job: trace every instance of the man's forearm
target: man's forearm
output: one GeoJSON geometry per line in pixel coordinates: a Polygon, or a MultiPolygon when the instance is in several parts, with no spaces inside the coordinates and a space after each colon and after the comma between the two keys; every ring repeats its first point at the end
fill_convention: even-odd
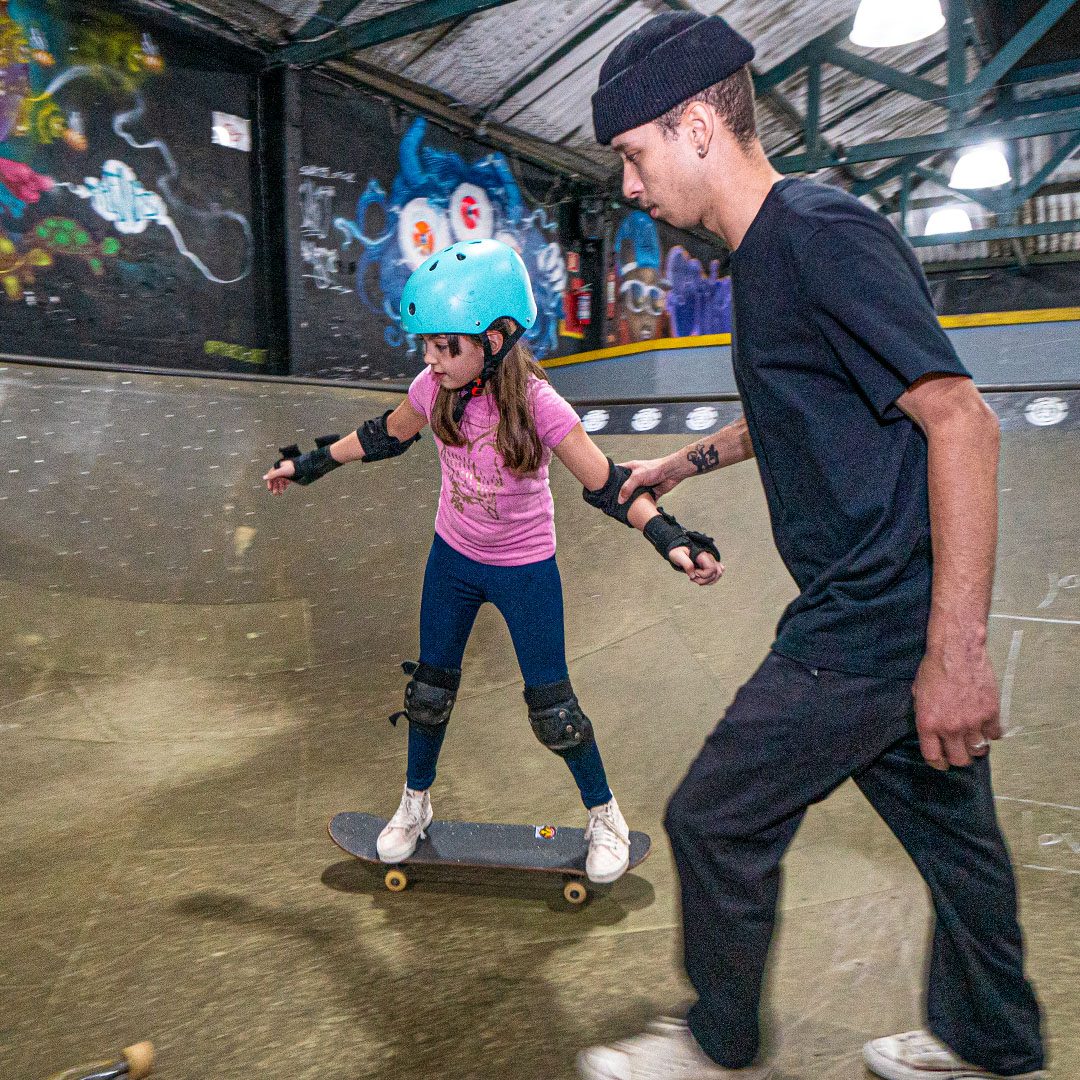
{"type": "Polygon", "coordinates": [[[679,451],[674,456],[678,461],[680,473],[685,477],[709,472],[755,457],[745,417],[679,451]]]}
{"type": "Polygon", "coordinates": [[[997,480],[999,433],[996,417],[973,409],[950,418],[948,422],[928,431],[928,470],[929,502],[934,565],[927,651],[939,655],[958,654],[985,646],[997,542],[997,480]]]}

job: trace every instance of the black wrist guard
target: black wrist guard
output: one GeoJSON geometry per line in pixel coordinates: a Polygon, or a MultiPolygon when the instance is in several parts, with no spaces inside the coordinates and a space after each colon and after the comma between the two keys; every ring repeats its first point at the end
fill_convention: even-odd
{"type": "Polygon", "coordinates": [[[381,417],[370,419],[357,429],[356,433],[364,454],[364,461],[376,461],[392,458],[403,454],[412,444],[420,439],[420,432],[403,442],[389,434],[387,426],[387,418],[393,410],[387,410],[381,417]]]}
{"type": "Polygon", "coordinates": [[[335,434],[320,437],[316,439],[316,449],[302,454],[297,444],[279,448],[282,457],[275,463],[275,467],[280,466],[284,460],[292,460],[294,467],[294,475],[288,478],[296,483],[306,486],[341,465],[330,455],[329,446],[339,440],[340,436],[335,434]]]}
{"type": "Polygon", "coordinates": [[[690,560],[696,564],[697,555],[708,551],[719,563],[720,553],[712,538],[704,534],[683,528],[674,517],[658,507],[659,513],[648,522],[644,528],[643,533],[661,556],[678,572],[684,572],[669,560],[669,553],[676,547],[688,547],[690,560]]]}
{"type": "Polygon", "coordinates": [[[588,504],[597,508],[607,515],[629,526],[628,513],[634,500],[645,494],[653,495],[653,488],[645,486],[638,487],[624,503],[619,504],[618,497],[621,488],[631,474],[631,470],[623,466],[616,466],[610,457],[608,458],[609,472],[607,480],[601,488],[594,490],[583,488],[583,498],[588,504]]]}

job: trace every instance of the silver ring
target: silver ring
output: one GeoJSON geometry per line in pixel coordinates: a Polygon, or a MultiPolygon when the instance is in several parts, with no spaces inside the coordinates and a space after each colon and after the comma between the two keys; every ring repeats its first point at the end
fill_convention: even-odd
{"type": "Polygon", "coordinates": [[[986,740],[982,740],[974,744],[971,748],[973,750],[980,750],[988,747],[990,743],[986,740]]]}

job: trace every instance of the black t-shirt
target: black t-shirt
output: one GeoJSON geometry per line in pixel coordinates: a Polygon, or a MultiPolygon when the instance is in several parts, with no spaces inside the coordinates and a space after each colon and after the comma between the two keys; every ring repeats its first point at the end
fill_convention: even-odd
{"type": "Polygon", "coordinates": [[[765,490],[777,548],[801,591],[780,618],[774,650],[784,655],[824,669],[888,677],[913,677],[924,652],[931,591],[931,552],[925,435],[894,403],[919,378],[930,373],[967,374],[936,318],[926,281],[914,252],[885,218],[842,190],[800,179],[784,179],[771,190],[732,259],[735,374],[765,490]]]}

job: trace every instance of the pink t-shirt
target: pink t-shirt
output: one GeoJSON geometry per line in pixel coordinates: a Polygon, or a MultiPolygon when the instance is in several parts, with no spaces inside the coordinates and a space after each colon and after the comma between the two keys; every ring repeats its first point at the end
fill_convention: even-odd
{"type": "MultiPolygon", "coordinates": [[[[530,409],[543,447],[543,461],[536,474],[520,475],[510,471],[495,446],[499,412],[493,396],[488,394],[469,401],[460,427],[467,441],[463,447],[452,447],[435,438],[442,468],[442,481],[435,530],[451,547],[473,560],[492,565],[523,565],[548,558],[555,553],[554,507],[548,479],[551,452],[580,421],[574,410],[547,381],[534,377],[528,383],[530,409]]],[[[440,386],[428,367],[411,384],[408,395],[411,406],[429,419],[440,386]]]]}

